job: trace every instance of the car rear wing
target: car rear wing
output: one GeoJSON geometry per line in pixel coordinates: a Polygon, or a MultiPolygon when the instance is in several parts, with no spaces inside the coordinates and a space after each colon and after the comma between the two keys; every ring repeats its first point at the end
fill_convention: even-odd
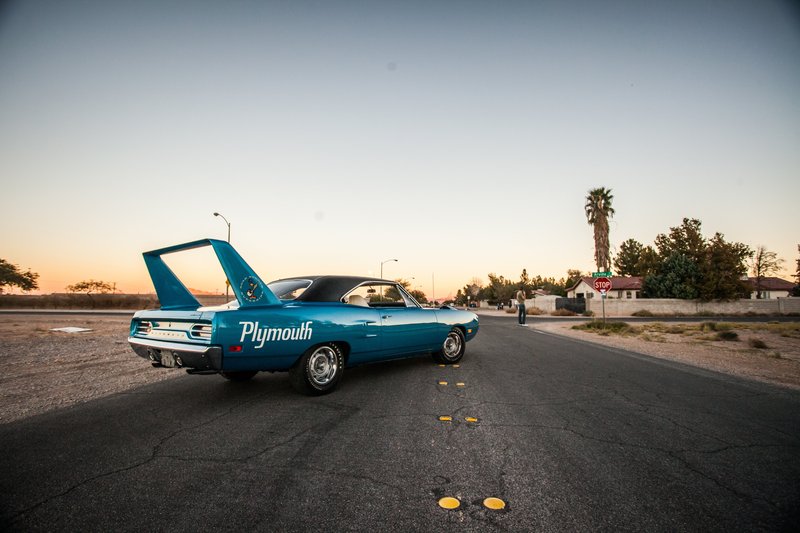
{"type": "Polygon", "coordinates": [[[163,310],[195,310],[201,305],[163,260],[162,255],[208,246],[212,247],[220,263],[241,308],[277,305],[282,303],[229,243],[214,239],[204,239],[190,242],[142,253],[163,310]]]}

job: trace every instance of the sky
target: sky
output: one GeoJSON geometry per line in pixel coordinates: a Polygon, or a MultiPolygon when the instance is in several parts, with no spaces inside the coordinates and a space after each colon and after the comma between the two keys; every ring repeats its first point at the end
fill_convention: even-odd
{"type": "MultiPolygon", "coordinates": [[[[440,298],[491,272],[516,280],[522,271],[559,278],[569,269],[594,270],[592,231],[582,210],[588,190],[603,186],[613,191],[612,252],[627,238],[649,244],[687,217],[701,219],[706,237],[720,231],[727,240],[765,246],[785,260],[784,278],[794,273],[800,235],[800,8],[796,2],[771,0],[569,1],[404,1],[400,2],[24,0],[0,2],[0,258],[39,273],[40,293],[61,292],[67,285],[90,278],[112,282],[123,292],[153,292],[141,252],[206,237],[225,239],[227,228],[218,211],[231,222],[231,242],[264,280],[311,274],[379,275],[383,260],[384,277],[410,279],[413,287],[440,298]]],[[[169,259],[189,287],[224,291],[224,276],[205,251],[169,259]]]]}

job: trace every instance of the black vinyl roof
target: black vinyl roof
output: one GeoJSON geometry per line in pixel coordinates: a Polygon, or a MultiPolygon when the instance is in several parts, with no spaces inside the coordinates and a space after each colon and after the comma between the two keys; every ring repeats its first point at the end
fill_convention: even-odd
{"type": "Polygon", "coordinates": [[[313,276],[299,276],[275,281],[285,281],[291,279],[303,279],[312,281],[311,285],[295,300],[297,301],[320,302],[337,302],[341,300],[344,295],[359,285],[365,282],[374,282],[396,284],[394,281],[376,278],[355,276],[321,275],[313,276]]]}

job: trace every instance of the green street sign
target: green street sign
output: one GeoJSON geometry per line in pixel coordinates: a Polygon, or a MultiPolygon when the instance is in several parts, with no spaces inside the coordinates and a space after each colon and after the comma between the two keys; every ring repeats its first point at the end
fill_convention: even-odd
{"type": "Polygon", "coordinates": [[[604,277],[609,277],[613,276],[611,271],[607,271],[605,272],[593,272],[592,275],[593,278],[604,277]]]}

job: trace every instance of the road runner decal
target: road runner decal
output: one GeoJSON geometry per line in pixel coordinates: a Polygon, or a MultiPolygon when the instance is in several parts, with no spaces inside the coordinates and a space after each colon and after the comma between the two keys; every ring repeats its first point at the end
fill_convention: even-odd
{"type": "Polygon", "coordinates": [[[243,326],[240,343],[244,342],[249,335],[252,343],[259,343],[254,349],[262,348],[266,342],[294,340],[308,340],[312,338],[313,331],[311,327],[312,322],[308,321],[304,323],[299,327],[276,328],[272,328],[268,326],[259,326],[259,322],[244,321],[238,323],[243,326]]]}

